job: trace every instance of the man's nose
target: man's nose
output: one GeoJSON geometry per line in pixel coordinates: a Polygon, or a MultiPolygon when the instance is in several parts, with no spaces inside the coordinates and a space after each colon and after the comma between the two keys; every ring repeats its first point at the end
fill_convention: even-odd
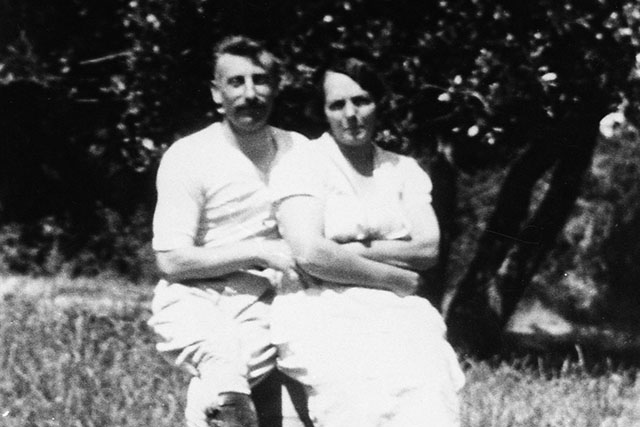
{"type": "Polygon", "coordinates": [[[245,82],[245,87],[244,94],[245,98],[255,98],[256,94],[256,92],[254,84],[251,78],[247,78],[245,82]]]}

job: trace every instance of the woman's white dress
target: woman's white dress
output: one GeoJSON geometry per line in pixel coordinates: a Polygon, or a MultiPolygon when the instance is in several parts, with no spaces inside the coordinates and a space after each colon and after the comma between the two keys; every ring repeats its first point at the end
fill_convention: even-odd
{"type": "MultiPolygon", "coordinates": [[[[400,297],[389,291],[325,283],[306,290],[293,290],[281,293],[272,306],[272,337],[279,350],[278,368],[305,384],[308,390],[310,414],[316,427],[345,427],[364,426],[407,427],[411,426],[450,427],[459,425],[459,409],[458,392],[465,382],[455,353],[445,338],[446,327],[440,314],[427,300],[416,296],[400,297]]],[[[326,189],[325,202],[325,235],[339,242],[356,241],[370,239],[408,239],[411,234],[410,226],[403,213],[414,203],[430,203],[431,182],[426,174],[413,159],[376,148],[374,173],[370,179],[364,179],[354,172],[330,136],[326,134],[312,143],[317,155],[314,160],[325,170],[326,189]]]]}

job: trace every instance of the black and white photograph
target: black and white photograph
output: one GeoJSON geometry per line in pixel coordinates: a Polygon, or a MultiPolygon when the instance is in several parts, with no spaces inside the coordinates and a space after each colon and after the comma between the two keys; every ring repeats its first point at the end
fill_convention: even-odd
{"type": "Polygon", "coordinates": [[[0,0],[0,427],[640,427],[640,2],[629,0],[320,0],[309,2],[290,0],[0,0]]]}

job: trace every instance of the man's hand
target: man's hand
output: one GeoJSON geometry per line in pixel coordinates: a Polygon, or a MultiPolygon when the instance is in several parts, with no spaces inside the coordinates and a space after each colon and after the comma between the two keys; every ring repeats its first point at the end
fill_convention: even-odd
{"type": "Polygon", "coordinates": [[[296,264],[289,246],[282,240],[277,239],[279,240],[262,240],[256,243],[258,250],[258,258],[259,266],[265,268],[271,268],[285,273],[296,268],[296,264]]]}

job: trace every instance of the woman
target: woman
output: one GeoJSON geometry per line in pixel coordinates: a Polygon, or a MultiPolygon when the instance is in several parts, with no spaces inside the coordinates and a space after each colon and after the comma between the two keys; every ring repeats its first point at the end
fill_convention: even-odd
{"type": "Polygon", "coordinates": [[[290,246],[301,270],[322,280],[306,287],[284,286],[272,307],[271,331],[279,352],[279,368],[305,385],[309,396],[310,413],[316,427],[377,426],[458,426],[459,405],[457,393],[465,381],[455,354],[444,338],[445,326],[440,315],[427,301],[411,294],[416,291],[392,281],[384,284],[349,282],[349,274],[338,277],[332,266],[337,255],[347,250],[352,255],[412,272],[423,270],[435,264],[439,237],[438,225],[430,201],[430,179],[413,159],[380,149],[373,143],[377,110],[384,94],[384,85],[367,62],[356,57],[342,56],[333,61],[321,74],[325,114],[330,130],[313,143],[313,164],[317,172],[324,170],[323,197],[290,197],[279,204],[277,215],[281,234],[290,246]],[[339,250],[324,241],[322,235],[341,245],[339,250]]]}

